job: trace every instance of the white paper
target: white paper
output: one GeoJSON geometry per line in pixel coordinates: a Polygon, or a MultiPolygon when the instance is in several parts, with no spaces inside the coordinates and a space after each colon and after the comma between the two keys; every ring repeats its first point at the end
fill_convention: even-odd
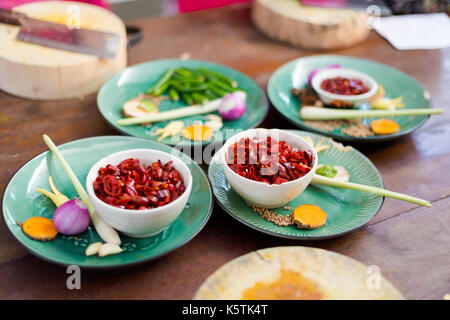
{"type": "Polygon", "coordinates": [[[374,27],[377,32],[391,43],[396,49],[401,50],[428,49],[434,49],[450,47],[450,18],[444,13],[435,13],[431,14],[414,14],[378,18],[381,20],[375,21],[374,27]]]}

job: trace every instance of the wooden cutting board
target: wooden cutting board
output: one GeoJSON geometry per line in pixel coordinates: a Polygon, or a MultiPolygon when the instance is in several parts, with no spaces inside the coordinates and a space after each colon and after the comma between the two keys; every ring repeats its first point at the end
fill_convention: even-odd
{"type": "Polygon", "coordinates": [[[82,3],[70,2],[45,1],[32,3],[16,7],[14,10],[24,13],[31,17],[64,24],[70,17],[74,22],[79,16],[80,27],[97,30],[118,33],[122,38],[120,47],[115,59],[103,59],[98,57],[35,45],[15,40],[20,28],[15,26],[0,23],[0,89],[6,92],[17,96],[31,99],[54,100],[80,97],[96,92],[106,80],[119,71],[126,67],[127,59],[125,25],[118,17],[109,11],[95,6],[82,3]]]}
{"type": "Polygon", "coordinates": [[[260,293],[270,293],[270,299],[332,299],[365,299],[369,300],[386,299],[404,299],[401,293],[387,280],[381,275],[380,270],[377,266],[367,266],[346,256],[322,249],[297,246],[269,248],[255,251],[239,257],[224,265],[207,278],[195,294],[194,299],[207,300],[228,299],[268,299],[260,297],[260,293]],[[287,274],[288,278],[279,280],[287,274]]]}
{"type": "Polygon", "coordinates": [[[273,39],[285,42],[298,47],[315,50],[328,50],[353,46],[367,38],[369,31],[367,24],[368,16],[365,12],[348,10],[306,7],[302,6],[298,0],[254,0],[252,8],[252,21],[261,32],[273,39]]]}

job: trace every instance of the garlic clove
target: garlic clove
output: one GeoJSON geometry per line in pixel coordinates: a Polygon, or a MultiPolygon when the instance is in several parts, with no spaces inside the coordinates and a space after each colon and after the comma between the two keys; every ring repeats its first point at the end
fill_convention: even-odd
{"type": "Polygon", "coordinates": [[[212,121],[207,121],[206,123],[205,121],[205,126],[209,127],[210,128],[215,131],[218,130],[220,130],[222,128],[223,124],[222,122],[212,121]]]}
{"type": "Polygon", "coordinates": [[[99,248],[98,253],[99,256],[102,257],[109,255],[121,253],[124,250],[117,245],[112,243],[105,243],[99,248]]]}
{"type": "Polygon", "coordinates": [[[91,244],[86,248],[85,253],[86,256],[89,256],[97,254],[99,250],[102,245],[102,243],[100,242],[96,242],[91,244]]]}

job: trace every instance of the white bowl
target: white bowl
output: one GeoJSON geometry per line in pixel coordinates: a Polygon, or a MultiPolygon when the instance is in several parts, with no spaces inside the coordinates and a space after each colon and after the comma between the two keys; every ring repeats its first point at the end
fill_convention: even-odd
{"type": "Polygon", "coordinates": [[[271,208],[277,208],[283,206],[303,192],[310,183],[317,166],[318,160],[317,153],[311,145],[299,136],[289,132],[277,129],[266,129],[258,128],[244,131],[233,136],[225,143],[219,154],[220,159],[226,178],[234,190],[249,203],[258,207],[271,208]],[[312,170],[304,176],[298,179],[277,185],[251,180],[241,176],[233,171],[228,165],[226,161],[226,154],[231,145],[243,138],[265,138],[269,136],[279,141],[283,140],[292,147],[296,147],[303,151],[310,150],[313,156],[312,170]]]}
{"type": "Polygon", "coordinates": [[[148,149],[131,149],[112,154],[100,160],[91,167],[86,179],[86,186],[87,192],[97,212],[103,220],[117,230],[130,237],[142,238],[157,234],[162,231],[178,217],[185,207],[192,189],[192,176],[187,165],[176,157],[168,153],[156,150],[148,149]],[[93,182],[98,176],[98,170],[108,164],[118,165],[122,161],[129,158],[135,158],[139,159],[141,163],[148,165],[159,160],[164,164],[169,161],[173,161],[174,168],[178,170],[184,180],[185,190],[183,194],[174,201],[160,207],[142,210],[134,210],[118,208],[104,202],[96,196],[93,187],[93,182]]]}
{"type": "Polygon", "coordinates": [[[343,101],[350,104],[353,106],[361,104],[367,101],[371,97],[376,94],[378,88],[378,84],[373,78],[366,74],[357,70],[340,68],[331,68],[327,69],[324,69],[318,72],[313,78],[311,83],[313,88],[316,92],[321,100],[326,104],[329,104],[334,101],[343,101]],[[338,76],[350,79],[358,79],[362,81],[364,85],[366,85],[369,91],[365,93],[356,95],[345,95],[335,94],[321,89],[321,83],[326,79],[333,78],[338,76]]]}

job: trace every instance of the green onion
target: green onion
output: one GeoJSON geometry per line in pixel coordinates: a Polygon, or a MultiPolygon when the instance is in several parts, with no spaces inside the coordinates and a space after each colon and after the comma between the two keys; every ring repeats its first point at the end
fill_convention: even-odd
{"type": "MultiPolygon", "coordinates": [[[[222,100],[223,99],[217,99],[206,103],[207,104],[202,105],[197,105],[175,109],[168,111],[151,114],[136,118],[124,118],[117,121],[117,124],[125,126],[128,125],[132,125],[146,123],[165,121],[186,117],[196,115],[214,112],[217,111],[222,100]]],[[[184,98],[182,94],[183,100],[184,98]]]]}
{"type": "Polygon", "coordinates": [[[96,213],[88,194],[74,173],[71,168],[57,148],[53,142],[50,137],[44,134],[43,138],[45,142],[49,148],[55,155],[60,162],[65,171],[69,177],[73,185],[81,199],[87,207],[92,221],[95,228],[101,238],[107,243],[112,243],[120,245],[121,241],[117,231],[108,224],[96,213]]]}
{"type": "Polygon", "coordinates": [[[395,192],[390,191],[385,189],[371,186],[358,184],[355,183],[338,181],[334,179],[325,177],[320,175],[314,174],[312,179],[311,184],[329,186],[349,189],[375,194],[416,204],[427,207],[432,207],[430,202],[422,199],[407,195],[395,192]]]}
{"type": "Polygon", "coordinates": [[[444,110],[442,109],[437,109],[427,108],[413,109],[391,110],[340,110],[328,108],[324,108],[312,107],[305,106],[300,109],[300,115],[303,120],[330,120],[374,117],[397,116],[407,116],[422,115],[441,114],[444,110]]]}

